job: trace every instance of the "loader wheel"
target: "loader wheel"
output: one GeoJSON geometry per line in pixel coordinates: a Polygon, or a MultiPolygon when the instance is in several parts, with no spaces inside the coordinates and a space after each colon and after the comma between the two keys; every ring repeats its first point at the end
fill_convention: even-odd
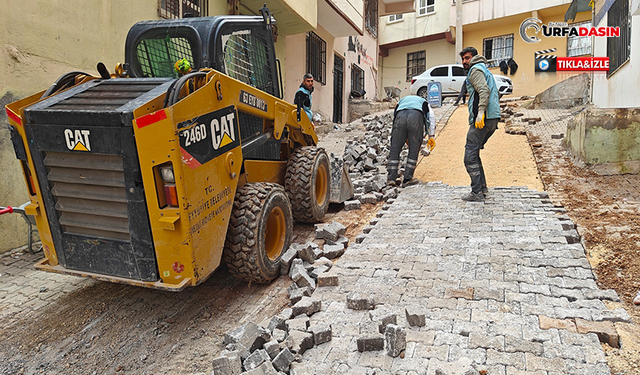
{"type": "Polygon", "coordinates": [[[293,211],[293,216],[297,221],[311,223],[319,222],[324,216],[328,210],[330,195],[330,162],[325,150],[314,146],[296,148],[290,158],[287,167],[285,181],[285,188],[291,202],[293,211]]]}
{"type": "Polygon", "coordinates": [[[290,201],[281,185],[270,183],[249,183],[238,189],[235,197],[224,249],[223,258],[232,274],[249,282],[268,283],[279,275],[280,257],[289,248],[293,229],[293,222],[290,201]]]}

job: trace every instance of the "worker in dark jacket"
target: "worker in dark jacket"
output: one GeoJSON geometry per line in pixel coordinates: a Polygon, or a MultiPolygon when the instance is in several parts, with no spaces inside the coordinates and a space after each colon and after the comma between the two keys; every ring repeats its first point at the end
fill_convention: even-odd
{"type": "Polygon", "coordinates": [[[397,185],[396,180],[398,178],[399,158],[400,152],[404,144],[407,143],[409,148],[407,163],[405,167],[403,186],[409,186],[420,182],[413,176],[417,163],[417,159],[425,132],[430,135],[427,146],[430,152],[435,146],[435,117],[432,112],[431,108],[426,100],[420,96],[410,95],[401,99],[398,103],[394,111],[394,116],[389,157],[387,166],[388,174],[388,179],[387,183],[390,185],[397,185]]]}
{"type": "Polygon", "coordinates": [[[467,89],[469,93],[468,107],[469,111],[469,128],[466,139],[464,163],[471,180],[471,192],[461,198],[466,201],[483,201],[488,190],[484,171],[480,157],[480,151],[495,131],[500,117],[500,108],[498,90],[492,73],[488,70],[486,57],[480,56],[474,47],[467,47],[460,52],[464,67],[468,72],[467,81],[468,79],[467,89]]]}
{"type": "Polygon", "coordinates": [[[313,123],[313,114],[311,110],[312,98],[314,79],[312,74],[308,73],[303,76],[303,81],[300,86],[295,95],[294,102],[297,106],[298,121],[300,121],[300,111],[302,108],[308,117],[309,121],[313,123]]]}

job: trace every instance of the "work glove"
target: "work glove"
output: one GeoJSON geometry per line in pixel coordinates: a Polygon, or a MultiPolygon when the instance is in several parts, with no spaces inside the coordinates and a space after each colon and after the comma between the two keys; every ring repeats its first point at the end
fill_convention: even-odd
{"type": "Polygon", "coordinates": [[[435,147],[436,143],[434,138],[429,138],[427,142],[427,146],[429,149],[429,151],[432,151],[435,147]]]}
{"type": "Polygon", "coordinates": [[[484,110],[479,110],[477,116],[476,115],[475,127],[479,129],[483,129],[485,125],[485,115],[484,110]]]}

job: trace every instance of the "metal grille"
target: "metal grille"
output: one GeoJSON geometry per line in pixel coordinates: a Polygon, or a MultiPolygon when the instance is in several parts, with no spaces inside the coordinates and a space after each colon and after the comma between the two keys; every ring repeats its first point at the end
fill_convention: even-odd
{"type": "Polygon", "coordinates": [[[366,0],[365,7],[365,28],[375,37],[377,37],[378,25],[378,0],[366,0]]]}
{"type": "MultiPolygon", "coordinates": [[[[567,36],[567,57],[572,57],[576,56],[589,55],[591,54],[591,37],[587,36],[567,36]]],[[[585,21],[587,22],[578,23],[570,25],[572,27],[591,27],[591,21],[585,21]]]]}
{"type": "Polygon", "coordinates": [[[159,13],[160,17],[168,19],[175,19],[185,17],[199,17],[207,15],[206,6],[207,1],[201,3],[201,0],[160,0],[160,4],[159,13]]]}
{"type": "MultiPolygon", "coordinates": [[[[239,111],[238,116],[241,138],[243,140],[250,138],[263,133],[264,127],[264,122],[262,118],[239,111]]],[[[245,154],[244,159],[274,160],[280,160],[280,153],[281,145],[280,140],[274,139],[270,139],[264,144],[252,151],[245,154]]]]}
{"type": "Polygon", "coordinates": [[[620,37],[607,37],[607,55],[610,60],[610,66],[608,75],[610,75],[630,58],[630,23],[629,0],[616,0],[607,13],[609,27],[620,27],[620,37]]]}
{"type": "Polygon", "coordinates": [[[231,77],[275,96],[274,79],[269,62],[269,51],[265,37],[259,33],[255,33],[250,30],[236,31],[231,35],[221,37],[224,43],[223,53],[226,73],[231,77]]]}
{"type": "Polygon", "coordinates": [[[342,123],[343,96],[344,67],[344,60],[336,55],[334,59],[334,87],[333,110],[333,123],[342,123]]]}
{"type": "Polygon", "coordinates": [[[426,70],[426,51],[419,51],[417,52],[407,53],[407,61],[406,80],[407,82],[411,81],[412,77],[416,76],[420,74],[426,70]]]}
{"type": "Polygon", "coordinates": [[[165,38],[142,39],[136,47],[136,58],[140,65],[143,77],[170,77],[177,78],[178,75],[174,68],[176,61],[185,58],[193,65],[194,61],[193,53],[193,49],[189,40],[183,37],[171,37],[167,35],[165,38]]]}
{"type": "Polygon", "coordinates": [[[483,39],[483,55],[489,62],[488,67],[494,67],[499,65],[500,61],[505,61],[513,57],[513,34],[512,34],[483,39]]]}
{"type": "Polygon", "coordinates": [[[130,240],[123,162],[121,156],[75,153],[47,152],[44,159],[44,163],[47,168],[47,174],[60,224],[63,232],[119,240],[130,240]]]}
{"type": "Polygon", "coordinates": [[[355,64],[352,64],[351,79],[351,81],[352,91],[356,91],[360,92],[364,91],[364,70],[363,70],[355,64]]]}
{"type": "Polygon", "coordinates": [[[326,42],[313,32],[308,32],[306,37],[307,51],[307,58],[306,62],[307,72],[312,74],[315,80],[323,84],[326,84],[326,42]]]}
{"type": "Polygon", "coordinates": [[[50,106],[49,109],[60,110],[114,110],[158,86],[158,82],[148,83],[139,83],[133,84],[126,82],[114,80],[105,80],[99,84],[73,96],[50,106]]]}

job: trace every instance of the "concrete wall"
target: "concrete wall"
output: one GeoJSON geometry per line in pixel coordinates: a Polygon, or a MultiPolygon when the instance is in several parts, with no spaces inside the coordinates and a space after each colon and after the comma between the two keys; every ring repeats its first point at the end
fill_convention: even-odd
{"type": "Polygon", "coordinates": [[[435,2],[435,13],[419,16],[417,15],[417,11],[403,14],[403,20],[389,23],[389,16],[380,17],[379,28],[379,43],[382,45],[400,41],[444,32],[449,29],[449,22],[448,17],[450,10],[449,2],[440,0],[435,2]]]}
{"type": "MultiPolygon", "coordinates": [[[[553,54],[559,56],[566,56],[567,39],[560,37],[541,37],[541,42],[532,44],[524,42],[519,33],[520,24],[527,18],[531,17],[530,13],[465,26],[463,34],[463,46],[475,46],[481,55],[483,51],[483,39],[512,33],[514,37],[514,59],[519,66],[515,75],[506,74],[513,82],[513,96],[529,95],[534,96],[564,79],[568,78],[566,74],[558,73],[535,73],[535,67],[534,52],[540,50],[558,48],[553,54]]],[[[566,7],[558,7],[554,9],[547,9],[546,13],[550,16],[543,16],[541,11],[538,15],[544,25],[550,22],[562,22],[566,7]]],[[[590,19],[590,13],[579,13],[577,17],[576,22],[590,19]]],[[[489,70],[495,74],[502,74],[497,66],[489,70]]]]}
{"type": "MultiPolygon", "coordinates": [[[[640,82],[640,49],[635,47],[640,46],[640,10],[640,0],[630,0],[632,14],[636,14],[631,17],[631,45],[630,60],[607,78],[606,73],[593,73],[599,77],[593,79],[592,101],[596,106],[604,108],[635,108],[640,107],[640,98],[637,93],[637,83],[640,82]]],[[[594,56],[607,56],[607,38],[603,37],[594,37],[594,56]]],[[[597,26],[605,26],[608,24],[606,15],[597,26]]]]}
{"type": "Polygon", "coordinates": [[[426,51],[426,68],[442,64],[447,64],[456,63],[453,59],[455,47],[444,39],[436,41],[396,48],[389,50],[389,56],[380,58],[382,62],[379,74],[382,74],[381,84],[382,88],[389,86],[401,88],[401,97],[410,94],[410,82],[406,81],[406,76],[407,54],[413,52],[422,51],[426,51]]]}
{"type": "Polygon", "coordinates": [[[595,171],[604,174],[640,173],[640,126],[640,109],[611,109],[589,108],[579,114],[569,123],[565,140],[565,144],[570,150],[573,157],[579,161],[592,166],[595,171]]]}

